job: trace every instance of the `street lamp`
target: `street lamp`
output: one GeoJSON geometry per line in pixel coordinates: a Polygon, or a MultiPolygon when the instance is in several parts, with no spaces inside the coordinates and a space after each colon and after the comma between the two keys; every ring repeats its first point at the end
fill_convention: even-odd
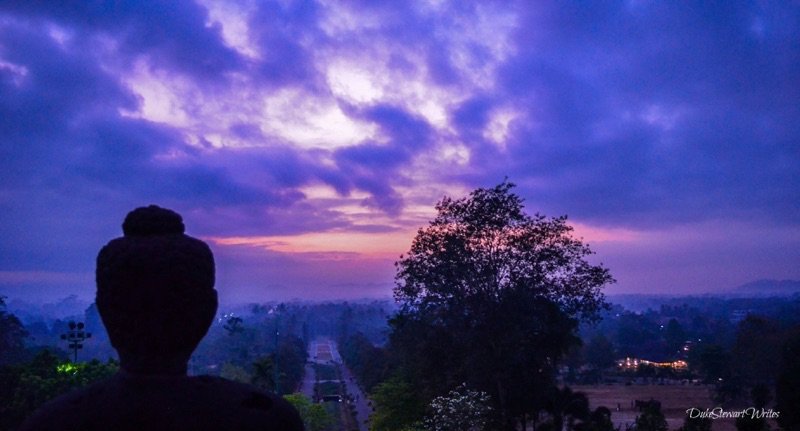
{"type": "Polygon", "coordinates": [[[77,356],[78,350],[83,348],[83,343],[86,339],[91,337],[91,333],[87,332],[84,332],[84,323],[71,321],[69,323],[69,332],[61,335],[61,339],[69,342],[68,347],[74,350],[74,362],[77,362],[77,356]]]}

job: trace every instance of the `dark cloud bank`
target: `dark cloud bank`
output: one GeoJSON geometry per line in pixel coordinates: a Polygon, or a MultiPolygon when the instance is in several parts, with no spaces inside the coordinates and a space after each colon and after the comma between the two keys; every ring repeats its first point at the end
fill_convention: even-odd
{"type": "MultiPolygon", "coordinates": [[[[351,223],[342,213],[305,201],[301,187],[326,183],[344,197],[356,191],[369,194],[360,204],[398,218],[408,202],[399,189],[415,185],[406,171],[448,139],[457,141],[471,152],[466,167],[431,171],[427,182],[475,187],[493,185],[506,176],[517,183],[531,210],[563,215],[594,226],[650,230],[684,229],[685,235],[701,235],[691,225],[758,226],[751,234],[737,233],[741,246],[758,239],[758,256],[783,262],[797,257],[800,212],[800,8],[790,3],[757,4],[734,2],[688,7],[662,2],[614,2],[584,6],[501,4],[487,8],[517,14],[516,26],[509,39],[509,55],[493,68],[491,90],[469,91],[466,70],[455,63],[442,33],[455,32],[457,17],[469,21],[486,12],[457,2],[434,13],[398,3],[352,7],[379,24],[335,38],[323,32],[324,9],[313,2],[262,3],[248,16],[248,35],[261,56],[248,57],[225,43],[219,24],[211,24],[206,8],[191,2],[117,2],[63,3],[19,1],[0,4],[0,272],[91,272],[96,249],[118,233],[122,216],[133,207],[154,202],[182,211],[194,234],[215,236],[289,234],[349,227],[351,223]],[[389,67],[399,70],[424,68],[431,86],[466,92],[466,100],[447,109],[448,135],[408,108],[387,101],[356,105],[338,101],[347,117],[374,125],[385,139],[381,143],[366,139],[344,148],[308,150],[271,136],[260,136],[258,127],[235,126],[230,133],[261,143],[257,148],[205,148],[189,143],[179,127],[123,114],[140,110],[142,101],[120,75],[142,61],[154,70],[183,77],[201,92],[225,94],[241,76],[257,88],[297,88],[312,94],[328,94],[320,53],[347,52],[355,56],[378,45],[391,53],[389,67]],[[482,132],[498,108],[514,111],[503,148],[492,142],[482,132]],[[423,63],[413,63],[399,47],[417,52],[423,63]]],[[[745,254],[720,263],[725,236],[698,240],[720,272],[754,256],[745,254]]],[[[639,272],[623,246],[608,246],[609,257],[624,271],[639,272]]],[[[483,46],[467,46],[469,60],[477,64],[492,57],[483,46]]],[[[679,256],[688,241],[675,245],[658,245],[653,248],[679,256]]],[[[783,276],[798,276],[782,265],[773,270],[783,276]]],[[[256,271],[259,277],[283,277],[275,271],[256,271]]],[[[291,286],[290,275],[275,282],[291,286]]],[[[233,253],[222,260],[237,262],[233,253]]]]}

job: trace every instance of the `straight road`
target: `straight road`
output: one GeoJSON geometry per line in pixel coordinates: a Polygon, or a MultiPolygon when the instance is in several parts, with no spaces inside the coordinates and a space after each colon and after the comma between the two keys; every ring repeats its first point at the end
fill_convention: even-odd
{"type": "Polygon", "coordinates": [[[306,396],[313,401],[314,397],[314,386],[316,377],[315,372],[313,365],[314,364],[306,363],[304,376],[301,387],[301,393],[306,396]]]}
{"type": "Polygon", "coordinates": [[[347,394],[352,397],[353,403],[356,408],[356,422],[358,423],[359,431],[368,431],[369,427],[368,420],[372,410],[369,404],[369,400],[358,385],[354,377],[350,371],[345,365],[338,351],[338,347],[334,341],[329,339],[318,339],[309,343],[309,363],[306,364],[305,370],[305,374],[302,387],[302,393],[312,399],[314,395],[314,386],[316,379],[313,363],[335,365],[339,367],[343,379],[346,386],[347,394]]]}
{"type": "Polygon", "coordinates": [[[359,386],[356,379],[344,363],[338,351],[338,347],[335,342],[331,341],[330,344],[331,348],[331,352],[334,362],[340,364],[341,373],[346,385],[348,395],[353,398],[353,402],[356,408],[356,420],[358,423],[359,431],[367,431],[369,428],[369,418],[373,410],[369,405],[370,401],[359,386]]]}

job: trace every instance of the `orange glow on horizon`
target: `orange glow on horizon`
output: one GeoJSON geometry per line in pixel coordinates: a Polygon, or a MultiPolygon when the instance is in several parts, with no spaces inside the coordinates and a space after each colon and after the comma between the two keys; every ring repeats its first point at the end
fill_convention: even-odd
{"type": "Polygon", "coordinates": [[[415,234],[415,230],[378,233],[370,233],[346,231],[334,232],[318,232],[295,235],[220,237],[211,237],[207,239],[218,245],[227,246],[247,246],[285,253],[354,253],[365,257],[382,258],[389,257],[394,259],[408,250],[415,234]]]}
{"type": "MultiPolygon", "coordinates": [[[[206,239],[219,246],[246,246],[284,253],[353,254],[365,258],[395,258],[408,251],[416,232],[416,228],[406,228],[399,230],[375,233],[352,231],[313,232],[294,235],[208,237],[206,239]]],[[[642,238],[642,234],[632,230],[617,228],[605,229],[572,222],[570,224],[575,228],[574,235],[586,242],[627,242],[636,241],[642,238]]]]}
{"type": "Polygon", "coordinates": [[[567,221],[574,229],[574,233],[577,238],[582,238],[584,242],[631,242],[636,241],[642,238],[642,233],[633,230],[622,228],[601,228],[574,222],[575,221],[567,221]]]}

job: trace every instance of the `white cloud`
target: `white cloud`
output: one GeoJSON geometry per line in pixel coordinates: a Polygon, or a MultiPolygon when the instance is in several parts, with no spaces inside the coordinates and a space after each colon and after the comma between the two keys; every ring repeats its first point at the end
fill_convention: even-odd
{"type": "Polygon", "coordinates": [[[255,8],[252,2],[246,1],[226,2],[203,0],[199,2],[208,9],[209,21],[206,25],[216,24],[221,27],[221,34],[224,41],[227,45],[240,53],[240,54],[253,59],[258,59],[260,56],[258,49],[252,42],[249,36],[247,17],[255,8]]]}
{"type": "Polygon", "coordinates": [[[258,121],[267,133],[276,135],[302,148],[322,148],[331,149],[339,147],[352,145],[375,136],[376,126],[351,119],[340,108],[332,99],[316,97],[301,91],[287,88],[267,97],[264,99],[262,114],[258,121]]]}
{"type": "Polygon", "coordinates": [[[492,112],[483,133],[484,138],[494,143],[502,150],[506,150],[506,140],[509,134],[509,124],[518,116],[512,109],[499,109],[492,112]]]}

